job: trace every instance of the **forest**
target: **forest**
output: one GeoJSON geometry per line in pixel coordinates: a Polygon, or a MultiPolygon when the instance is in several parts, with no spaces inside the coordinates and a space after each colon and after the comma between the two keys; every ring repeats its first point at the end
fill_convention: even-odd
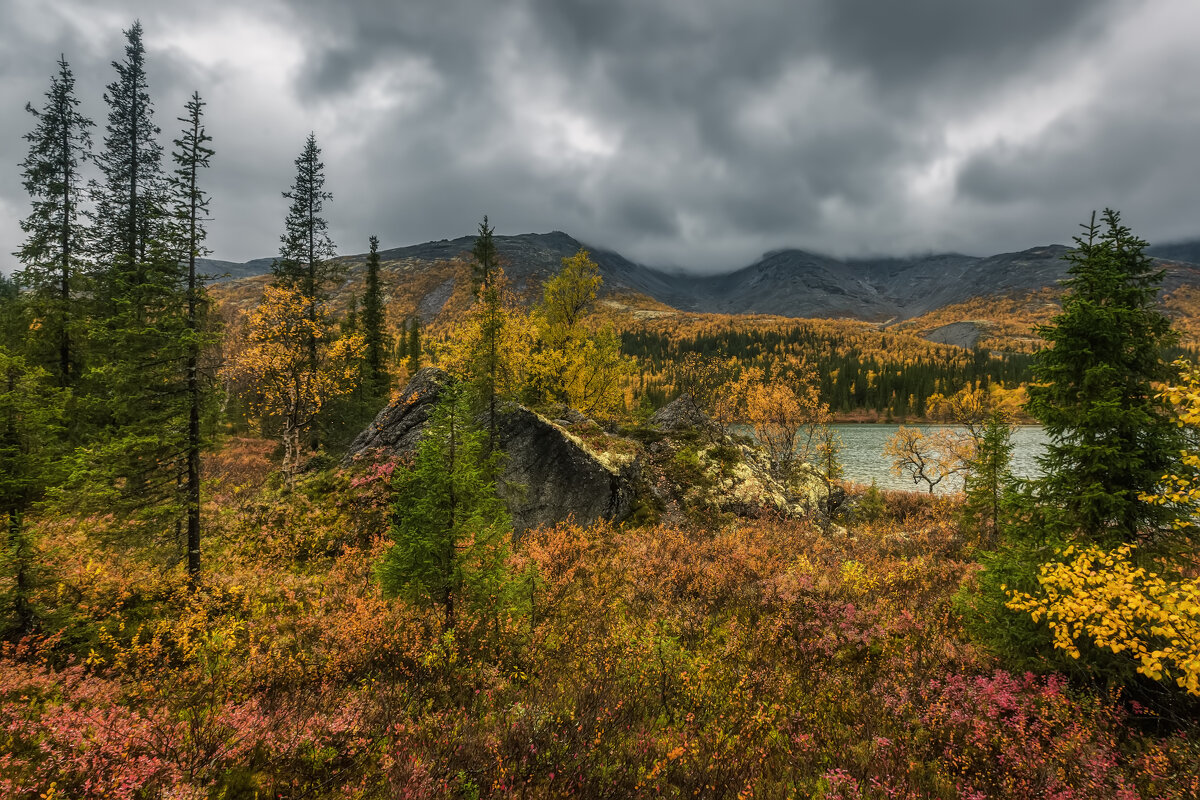
{"type": "Polygon", "coordinates": [[[510,286],[484,215],[471,253],[454,266],[457,315],[429,329],[382,284],[378,237],[370,237],[360,294],[335,297],[346,278],[326,221],[333,206],[315,133],[299,151],[273,270],[251,302],[222,300],[199,271],[209,219],[204,173],[221,148],[208,134],[199,92],[185,103],[168,147],[154,119],[140,24],[133,24],[104,96],[108,114],[98,149],[64,56],[33,119],[22,174],[30,202],[16,274],[0,286],[0,796],[37,799],[629,797],[890,798],[1188,798],[1200,796],[1200,443],[1200,373],[1156,299],[1161,275],[1116,210],[1093,214],[1076,237],[1061,303],[1028,350],[966,350],[855,322],[699,315],[623,321],[598,299],[602,276],[583,249],[524,300],[510,286]],[[511,499],[534,487],[505,487],[514,408],[630,494],[622,514],[517,527],[511,499]],[[902,426],[883,457],[925,491],[890,492],[842,481],[833,418],[866,410],[874,418],[947,420],[949,428],[902,426]],[[410,410],[434,374],[442,383],[409,450],[349,455],[351,440],[410,410]],[[1018,481],[1008,472],[1012,425],[1032,418],[1050,438],[1039,478],[1018,481]],[[949,473],[966,476],[963,493],[933,492],[949,473]]]}

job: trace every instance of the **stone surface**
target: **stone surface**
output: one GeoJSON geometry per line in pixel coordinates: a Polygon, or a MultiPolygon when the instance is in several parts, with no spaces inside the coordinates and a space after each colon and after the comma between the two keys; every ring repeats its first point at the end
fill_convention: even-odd
{"type": "Polygon", "coordinates": [[[696,429],[703,431],[716,431],[721,427],[702,410],[689,394],[684,393],[656,412],[650,419],[651,424],[663,431],[672,432],[696,429]]]}
{"type": "Polygon", "coordinates": [[[396,455],[410,453],[414,451],[430,412],[450,378],[443,370],[433,367],[426,367],[414,374],[396,402],[389,403],[350,445],[348,458],[371,451],[380,451],[396,455]]]}
{"type": "MultiPolygon", "coordinates": [[[[580,525],[590,525],[602,519],[620,521],[629,515],[633,507],[639,467],[636,459],[606,457],[591,450],[560,426],[523,407],[515,404],[503,407],[498,423],[500,445],[506,454],[505,468],[498,486],[518,532],[557,523],[572,517],[580,525]]],[[[440,369],[426,368],[416,373],[397,400],[384,409],[350,446],[348,460],[374,452],[390,456],[407,455],[415,450],[430,412],[450,377],[440,369]]]]}

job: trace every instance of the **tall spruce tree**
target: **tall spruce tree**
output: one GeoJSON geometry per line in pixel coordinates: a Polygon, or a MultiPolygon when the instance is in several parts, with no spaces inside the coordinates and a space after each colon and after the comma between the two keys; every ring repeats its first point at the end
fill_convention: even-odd
{"type": "Polygon", "coordinates": [[[88,416],[102,429],[81,451],[73,478],[80,489],[79,502],[118,513],[122,529],[140,544],[176,544],[183,508],[181,491],[185,478],[187,400],[184,373],[188,336],[186,320],[186,267],[169,209],[169,190],[148,91],[141,23],[137,22],[126,33],[125,61],[112,63],[118,76],[104,94],[109,107],[104,150],[97,159],[104,179],[95,186],[94,230],[95,290],[99,303],[88,333],[96,358],[84,378],[88,416]]]}
{"type": "Polygon", "coordinates": [[[1114,210],[1106,209],[1098,225],[1094,213],[1066,259],[1071,263],[1062,312],[1038,332],[1049,345],[1036,355],[1028,409],[1044,426],[1051,440],[1041,464],[1045,475],[1036,485],[1039,500],[1050,512],[1046,516],[1064,527],[1062,533],[1108,545],[1150,538],[1164,519],[1163,509],[1140,500],[1139,495],[1150,492],[1177,459],[1183,444],[1165,402],[1158,398],[1154,383],[1172,377],[1164,352],[1177,338],[1167,317],[1154,304],[1163,274],[1145,253],[1147,243],[1133,235],[1114,210]]]}
{"type": "MultiPolygon", "coordinates": [[[[285,230],[281,237],[280,257],[272,264],[276,285],[297,289],[306,300],[306,315],[314,333],[307,338],[310,370],[315,374],[319,362],[318,343],[315,327],[320,314],[318,306],[328,297],[327,287],[341,272],[330,260],[335,254],[334,244],[328,233],[328,225],[323,215],[325,201],[332,200],[332,194],[324,190],[324,167],[314,133],[310,133],[302,151],[295,161],[297,172],[292,188],[282,196],[292,201],[285,222],[285,230]]],[[[320,443],[319,427],[312,426],[310,447],[315,451],[320,443]]]]}
{"type": "Polygon", "coordinates": [[[28,103],[25,109],[37,119],[37,127],[24,137],[30,144],[28,155],[21,165],[23,184],[33,203],[30,215],[20,224],[27,237],[17,255],[23,265],[15,277],[28,290],[34,313],[40,322],[29,334],[30,346],[51,369],[59,386],[70,386],[77,375],[76,333],[83,323],[77,285],[85,265],[86,230],[79,220],[84,187],[78,170],[91,158],[91,132],[94,123],[77,111],[80,103],[74,94],[75,78],[65,58],[60,55],[58,73],[52,77],[45,104],[41,112],[28,103]]]}
{"type": "Polygon", "coordinates": [[[442,608],[445,631],[455,628],[457,610],[470,598],[481,604],[495,604],[505,577],[505,555],[512,522],[495,489],[502,466],[500,454],[488,449],[485,434],[477,428],[467,396],[457,384],[444,387],[409,468],[398,470],[394,479],[393,544],[376,569],[383,589],[389,594],[430,601],[442,608]]]}
{"type": "Polygon", "coordinates": [[[476,388],[487,415],[488,442],[489,452],[496,449],[498,441],[498,424],[497,415],[499,370],[499,340],[502,334],[503,320],[500,291],[497,285],[498,258],[493,238],[494,231],[485,215],[479,226],[478,233],[473,249],[472,278],[476,301],[483,304],[480,349],[473,360],[477,365],[474,376],[476,388]]]}
{"type": "Polygon", "coordinates": [[[93,186],[95,205],[93,216],[95,241],[93,246],[102,300],[128,297],[133,303],[143,302],[141,294],[153,243],[160,241],[165,213],[165,178],[162,167],[162,148],[157,140],[160,130],[153,122],[153,109],[148,90],[142,28],[139,20],[126,32],[125,61],[111,63],[118,76],[107,88],[103,97],[109,108],[103,152],[96,158],[103,177],[102,183],[93,186]]]}
{"type": "Polygon", "coordinates": [[[407,357],[407,367],[410,374],[415,374],[421,367],[422,346],[421,342],[420,321],[420,317],[414,317],[411,322],[411,326],[408,332],[407,357]]]}
{"type": "Polygon", "coordinates": [[[211,141],[203,124],[203,101],[195,91],[186,106],[186,116],[178,118],[184,125],[179,137],[174,140],[173,160],[176,165],[171,178],[175,239],[181,249],[179,256],[187,265],[185,372],[188,418],[185,446],[186,472],[184,494],[187,522],[187,567],[190,588],[196,589],[200,576],[201,519],[200,514],[201,487],[200,482],[201,417],[206,398],[205,387],[200,374],[200,360],[203,349],[212,337],[206,336],[203,314],[207,306],[203,278],[197,274],[197,258],[210,252],[204,244],[209,200],[199,183],[200,170],[208,168],[214,151],[205,144],[211,141]]]}
{"type": "Polygon", "coordinates": [[[372,235],[369,240],[369,252],[366,264],[366,282],[362,312],[362,330],[365,343],[366,381],[369,395],[374,399],[382,398],[387,396],[391,380],[387,365],[387,355],[390,345],[385,329],[384,308],[379,276],[380,260],[378,250],[379,241],[377,236],[372,235]]]}

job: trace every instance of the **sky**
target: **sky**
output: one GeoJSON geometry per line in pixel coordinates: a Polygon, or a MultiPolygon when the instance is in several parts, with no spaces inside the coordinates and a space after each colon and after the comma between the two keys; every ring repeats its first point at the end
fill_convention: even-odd
{"type": "Polygon", "coordinates": [[[0,268],[12,271],[29,205],[19,171],[34,123],[24,104],[41,106],[60,52],[70,64],[99,150],[107,113],[102,97],[124,48],[124,29],[141,20],[155,117],[168,150],[188,96],[201,92],[216,155],[204,180],[213,200],[208,240],[215,258],[240,261],[276,254],[297,158],[310,131],[322,149],[330,201],[325,214],[339,253],[362,253],[373,233],[385,248],[472,234],[485,213],[500,235],[564,230],[581,241],[656,266],[719,272],[748,264],[769,250],[790,246],[842,257],[951,251],[985,255],[1069,240],[1094,208],[1115,207],[1135,232],[1155,244],[1200,237],[1200,5],[1186,0],[395,0],[0,0],[0,268]]]}

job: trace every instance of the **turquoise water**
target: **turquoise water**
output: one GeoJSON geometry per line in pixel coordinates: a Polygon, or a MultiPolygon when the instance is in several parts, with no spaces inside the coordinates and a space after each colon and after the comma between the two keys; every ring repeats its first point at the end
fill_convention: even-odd
{"type": "MultiPolygon", "coordinates": [[[[911,479],[893,474],[890,468],[890,459],[883,455],[884,444],[900,426],[896,424],[840,424],[831,426],[840,438],[843,447],[839,455],[845,471],[844,479],[851,482],[869,484],[874,479],[879,488],[927,491],[925,483],[914,485],[911,479]]],[[[1047,440],[1041,426],[1017,426],[1013,434],[1012,472],[1019,477],[1035,477],[1038,473],[1036,458],[1042,453],[1047,440]]],[[[961,490],[962,482],[960,476],[953,476],[940,483],[936,490],[940,492],[961,490]]],[[[737,426],[738,432],[752,434],[749,426],[737,426]]],[[[924,430],[931,430],[940,426],[915,426],[924,430]]]]}
{"type": "MultiPolygon", "coordinates": [[[[927,488],[924,483],[914,486],[910,478],[895,476],[890,469],[890,460],[882,454],[886,440],[895,433],[899,426],[886,424],[848,424],[832,426],[841,439],[843,446],[840,456],[845,469],[845,480],[869,484],[873,478],[880,488],[914,490],[927,488]]],[[[1033,477],[1038,474],[1037,457],[1042,453],[1047,439],[1041,426],[1019,426],[1013,431],[1012,473],[1018,477],[1033,477]]],[[[952,476],[938,486],[938,490],[956,491],[961,489],[962,483],[960,476],[952,476]]],[[[930,429],[936,426],[909,426],[930,429]]]]}

